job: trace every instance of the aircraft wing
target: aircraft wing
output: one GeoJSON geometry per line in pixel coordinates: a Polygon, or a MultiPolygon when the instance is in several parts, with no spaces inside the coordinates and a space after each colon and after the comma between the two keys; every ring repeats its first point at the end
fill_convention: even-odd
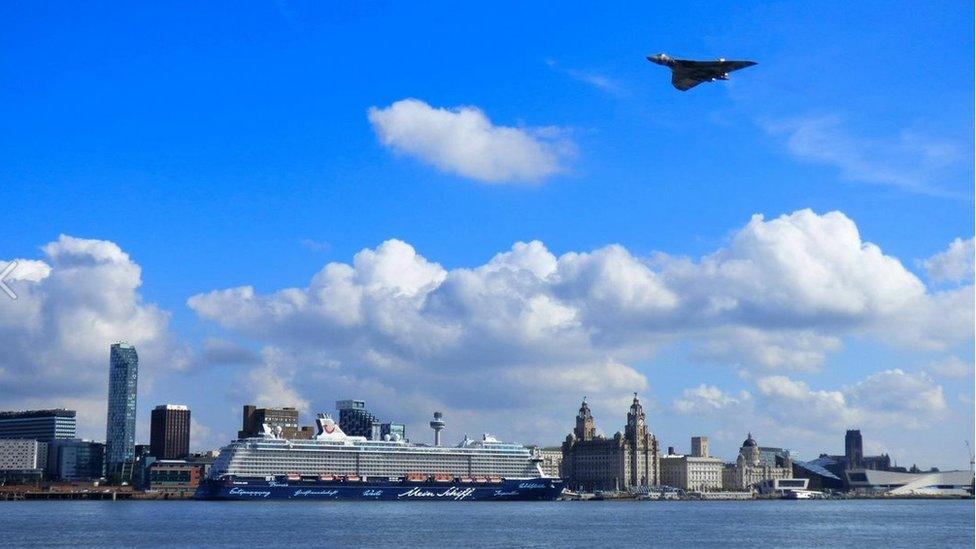
{"type": "Polygon", "coordinates": [[[713,61],[703,61],[675,60],[672,70],[672,83],[674,87],[682,91],[690,89],[703,82],[715,79],[725,79],[728,73],[757,64],[751,61],[727,61],[723,60],[713,61]]]}
{"type": "Polygon", "coordinates": [[[695,74],[693,71],[685,70],[679,67],[675,67],[672,72],[672,83],[674,87],[682,91],[686,91],[702,83],[704,80],[695,74]]]}
{"type": "Polygon", "coordinates": [[[721,66],[723,71],[727,73],[745,68],[751,66],[756,65],[756,62],[748,61],[722,61],[717,64],[721,66]]]}
{"type": "Polygon", "coordinates": [[[720,72],[728,72],[744,68],[755,65],[757,62],[749,61],[726,60],[722,59],[713,61],[703,61],[676,59],[674,65],[681,68],[692,70],[720,72]]]}

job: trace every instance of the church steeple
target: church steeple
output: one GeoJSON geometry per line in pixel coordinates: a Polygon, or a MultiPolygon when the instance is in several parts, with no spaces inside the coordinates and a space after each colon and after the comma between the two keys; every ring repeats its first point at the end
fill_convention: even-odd
{"type": "Polygon", "coordinates": [[[573,432],[578,440],[592,440],[595,436],[595,423],[586,400],[584,395],[579,412],[576,418],[576,426],[573,432]]]}

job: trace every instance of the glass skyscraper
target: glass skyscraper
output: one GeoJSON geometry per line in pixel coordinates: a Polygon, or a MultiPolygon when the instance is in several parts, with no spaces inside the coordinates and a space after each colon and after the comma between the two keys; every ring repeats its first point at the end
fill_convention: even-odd
{"type": "Polygon", "coordinates": [[[106,443],[105,449],[106,469],[108,474],[123,472],[127,463],[131,466],[134,459],[137,395],[138,365],[138,356],[135,347],[124,343],[111,344],[106,443]]]}

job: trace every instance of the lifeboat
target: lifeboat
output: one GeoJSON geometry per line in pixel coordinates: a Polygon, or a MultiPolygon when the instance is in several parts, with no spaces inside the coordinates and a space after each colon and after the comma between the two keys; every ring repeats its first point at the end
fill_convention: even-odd
{"type": "Polygon", "coordinates": [[[407,480],[410,482],[423,482],[428,479],[427,475],[416,473],[411,473],[407,475],[407,480]]]}
{"type": "Polygon", "coordinates": [[[434,481],[442,483],[447,482],[452,482],[453,480],[453,476],[449,475],[441,474],[439,474],[434,476],[434,481]]]}
{"type": "Polygon", "coordinates": [[[336,478],[332,475],[328,475],[324,474],[318,477],[320,481],[329,482],[336,480],[334,479],[336,478]]]}
{"type": "Polygon", "coordinates": [[[474,479],[476,483],[485,483],[488,481],[487,478],[483,477],[475,477],[475,479],[474,479]]]}
{"type": "Polygon", "coordinates": [[[286,476],[287,481],[299,481],[301,477],[300,476],[300,475],[295,473],[291,473],[286,476]]]}
{"type": "Polygon", "coordinates": [[[493,476],[488,478],[489,482],[495,484],[502,483],[503,479],[501,477],[493,476]]]}
{"type": "Polygon", "coordinates": [[[359,476],[353,475],[351,475],[346,477],[346,481],[349,482],[360,482],[361,480],[359,476]]]}
{"type": "Polygon", "coordinates": [[[470,483],[474,481],[475,480],[470,477],[461,477],[460,480],[461,483],[470,483]]]}

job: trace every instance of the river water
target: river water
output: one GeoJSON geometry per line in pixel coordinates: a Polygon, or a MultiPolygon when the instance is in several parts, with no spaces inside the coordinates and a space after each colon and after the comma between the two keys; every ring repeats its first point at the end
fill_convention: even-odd
{"type": "Polygon", "coordinates": [[[707,547],[974,547],[974,502],[930,500],[847,500],[843,501],[762,501],[728,502],[677,501],[625,502],[347,502],[61,501],[0,502],[0,547],[189,547],[206,546],[439,547],[621,547],[672,546],[707,547]]]}

